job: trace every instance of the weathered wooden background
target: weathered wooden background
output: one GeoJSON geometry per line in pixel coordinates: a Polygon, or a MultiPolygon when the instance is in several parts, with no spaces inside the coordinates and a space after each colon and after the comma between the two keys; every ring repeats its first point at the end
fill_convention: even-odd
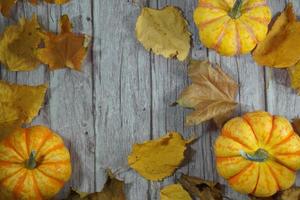
{"type": "MultiPolygon", "coordinates": [[[[10,72],[1,66],[1,79],[16,83],[31,84],[49,83],[49,88],[45,105],[34,123],[47,125],[62,135],[72,154],[73,168],[73,175],[70,182],[59,196],[65,196],[70,186],[86,192],[100,191],[105,181],[105,168],[111,168],[119,172],[119,176],[128,183],[126,187],[126,193],[129,200],[150,200],[159,199],[159,188],[175,180],[175,176],[159,183],[146,181],[127,167],[127,157],[133,143],[158,137],[173,129],[182,133],[186,138],[194,132],[201,138],[193,145],[194,152],[189,163],[183,167],[179,171],[207,179],[224,182],[217,174],[215,167],[212,149],[213,143],[218,134],[216,127],[211,123],[205,123],[200,126],[190,128],[184,127],[184,117],[188,111],[182,108],[169,106],[178,96],[181,90],[188,84],[187,71],[187,62],[183,63],[173,59],[168,59],[148,53],[137,41],[134,34],[135,23],[142,6],[149,6],[155,8],[161,8],[167,5],[174,5],[182,9],[190,24],[190,29],[193,34],[193,48],[190,56],[196,59],[208,59],[213,62],[219,63],[240,85],[238,99],[240,106],[236,114],[261,109],[292,118],[300,114],[300,98],[288,87],[289,83],[288,75],[285,70],[274,70],[257,66],[253,61],[250,55],[228,58],[219,56],[215,52],[208,50],[201,45],[198,39],[198,33],[192,19],[193,11],[197,4],[197,0],[75,0],[62,6],[41,4],[35,8],[25,1],[17,4],[11,19],[0,18],[1,32],[8,25],[16,22],[20,16],[30,17],[35,12],[43,26],[53,31],[58,31],[57,21],[62,14],[68,14],[74,24],[75,31],[90,34],[94,38],[82,73],[66,69],[50,72],[43,65],[33,72],[10,72]]],[[[287,1],[281,0],[269,0],[274,15],[283,9],[287,1]]],[[[229,189],[226,194],[233,199],[238,200],[248,198],[229,189]]],[[[300,0],[293,0],[296,10],[300,13],[300,0]]],[[[300,184],[300,176],[297,183],[300,184]]]]}

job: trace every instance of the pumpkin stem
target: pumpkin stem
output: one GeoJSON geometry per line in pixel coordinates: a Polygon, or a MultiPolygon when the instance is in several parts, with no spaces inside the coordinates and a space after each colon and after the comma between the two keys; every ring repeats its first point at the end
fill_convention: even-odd
{"type": "Polygon", "coordinates": [[[36,160],[36,151],[32,150],[34,151],[31,151],[29,158],[26,162],[26,168],[31,169],[31,170],[36,168],[37,165],[36,160]]]}
{"type": "Polygon", "coordinates": [[[246,153],[245,151],[241,150],[240,151],[241,156],[248,160],[258,162],[262,162],[266,161],[269,157],[269,155],[267,151],[263,149],[259,148],[257,151],[252,154],[246,153]]]}
{"type": "Polygon", "coordinates": [[[231,18],[236,19],[240,17],[241,15],[241,9],[243,4],[243,0],[236,0],[233,7],[228,14],[231,18]]]}

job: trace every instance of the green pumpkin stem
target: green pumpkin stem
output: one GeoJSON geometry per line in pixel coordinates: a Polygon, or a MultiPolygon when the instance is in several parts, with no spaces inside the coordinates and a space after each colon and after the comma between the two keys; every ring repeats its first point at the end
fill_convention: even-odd
{"type": "Polygon", "coordinates": [[[269,159],[269,155],[267,151],[263,149],[259,148],[257,151],[252,154],[246,153],[245,151],[241,150],[240,151],[241,156],[248,160],[256,162],[263,162],[269,159]]]}
{"type": "Polygon", "coordinates": [[[26,162],[26,168],[31,169],[31,170],[36,168],[37,165],[36,160],[36,151],[32,150],[34,151],[31,151],[29,158],[26,162]]]}
{"type": "Polygon", "coordinates": [[[241,15],[241,9],[243,4],[243,0],[236,0],[233,7],[228,14],[231,18],[236,19],[240,17],[241,15]]]}

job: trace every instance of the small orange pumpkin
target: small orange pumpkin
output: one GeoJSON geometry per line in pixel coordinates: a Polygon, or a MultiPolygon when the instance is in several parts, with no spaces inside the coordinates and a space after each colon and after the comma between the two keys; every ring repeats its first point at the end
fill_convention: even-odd
{"type": "Polygon", "coordinates": [[[207,47],[215,50],[222,55],[230,56],[248,53],[255,48],[258,42],[264,40],[268,31],[268,25],[271,20],[271,11],[266,2],[266,0],[199,0],[199,4],[194,13],[194,19],[195,23],[199,29],[200,39],[203,44],[207,47]]]}
{"type": "Polygon", "coordinates": [[[248,113],[241,117],[234,118],[225,124],[220,135],[217,139],[214,147],[216,158],[217,169],[219,174],[227,180],[232,188],[239,192],[249,194],[260,197],[268,197],[280,190],[284,190],[290,187],[294,184],[296,176],[296,170],[300,169],[300,137],[294,131],[290,123],[286,118],[279,116],[273,116],[266,112],[258,111],[259,112],[248,113]]]}
{"type": "Polygon", "coordinates": [[[49,199],[55,196],[64,185],[65,182],[69,180],[71,173],[71,168],[70,155],[68,150],[65,146],[61,137],[47,128],[42,126],[36,126],[29,128],[21,128],[15,131],[0,142],[0,200],[40,200],[49,199]]]}

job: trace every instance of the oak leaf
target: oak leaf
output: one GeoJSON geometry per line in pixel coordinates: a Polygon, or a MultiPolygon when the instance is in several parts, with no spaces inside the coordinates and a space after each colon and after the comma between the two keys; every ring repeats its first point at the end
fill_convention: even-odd
{"type": "Polygon", "coordinates": [[[90,193],[79,192],[73,189],[71,189],[71,191],[69,195],[65,200],[124,200],[126,199],[124,191],[125,186],[124,182],[119,180],[115,178],[113,174],[109,171],[107,180],[102,191],[89,194],[90,193]]]}
{"type": "Polygon", "coordinates": [[[161,55],[167,58],[174,57],[181,61],[185,60],[189,53],[190,47],[190,40],[191,34],[188,30],[188,23],[184,18],[180,10],[172,6],[168,6],[160,10],[149,8],[143,8],[140,15],[137,20],[136,25],[136,34],[137,38],[143,45],[146,50],[152,50],[156,54],[161,55]]]}
{"type": "Polygon", "coordinates": [[[47,85],[31,86],[12,84],[2,81],[0,81],[0,129],[1,131],[0,138],[4,137],[15,129],[23,124],[30,123],[33,119],[38,113],[44,101],[45,94],[47,89],[47,85]]]}
{"type": "Polygon", "coordinates": [[[7,27],[4,32],[0,40],[0,60],[9,70],[14,71],[26,71],[31,70],[37,67],[40,62],[36,57],[35,52],[38,48],[41,41],[40,30],[40,26],[35,15],[30,19],[26,19],[24,18],[20,19],[18,24],[7,27]]]}
{"type": "Polygon", "coordinates": [[[160,199],[163,200],[192,200],[192,199],[187,191],[179,184],[172,184],[167,186],[162,189],[161,188],[160,195],[160,199]]]}
{"type": "Polygon", "coordinates": [[[179,180],[179,182],[192,196],[207,200],[223,200],[224,189],[222,185],[218,183],[201,179],[202,178],[188,176],[183,174],[179,180]]]}
{"type": "Polygon", "coordinates": [[[283,68],[290,67],[296,64],[300,59],[300,37],[299,39],[300,31],[300,23],[297,19],[293,11],[293,7],[290,2],[285,9],[277,19],[268,34],[264,41],[258,44],[256,48],[253,53],[253,58],[259,65],[272,67],[279,68],[283,68]]]}
{"type": "Polygon", "coordinates": [[[291,84],[290,82],[292,88],[295,89],[299,96],[300,92],[300,62],[297,63],[297,64],[293,66],[288,68],[289,76],[290,76],[290,80],[291,84]]]}
{"type": "Polygon", "coordinates": [[[37,52],[37,56],[42,63],[48,64],[50,69],[52,70],[67,67],[77,70],[81,70],[81,66],[83,61],[86,56],[89,43],[89,37],[85,35],[81,34],[76,34],[72,32],[72,25],[67,15],[63,15],[60,20],[61,34],[56,34],[49,32],[41,34],[44,41],[45,47],[38,50],[37,52]]]}
{"type": "Polygon", "coordinates": [[[219,127],[229,118],[231,114],[235,109],[237,105],[235,99],[238,90],[238,86],[236,82],[232,79],[218,66],[216,68],[212,67],[208,61],[191,61],[188,72],[189,76],[192,80],[192,84],[185,89],[181,94],[177,102],[181,106],[194,109],[195,110],[186,117],[186,125],[196,125],[213,118],[219,127]]]}
{"type": "Polygon", "coordinates": [[[180,134],[176,132],[170,132],[164,136],[160,138],[154,140],[146,141],[141,144],[134,144],[131,154],[128,157],[128,162],[129,166],[139,173],[140,175],[149,180],[157,181],[165,178],[172,175],[174,172],[180,165],[184,159],[184,154],[187,147],[186,147],[192,140],[185,141],[180,134]]]}
{"type": "Polygon", "coordinates": [[[17,0],[0,0],[0,9],[3,16],[8,17],[10,16],[11,8],[16,4],[17,0]]]}

